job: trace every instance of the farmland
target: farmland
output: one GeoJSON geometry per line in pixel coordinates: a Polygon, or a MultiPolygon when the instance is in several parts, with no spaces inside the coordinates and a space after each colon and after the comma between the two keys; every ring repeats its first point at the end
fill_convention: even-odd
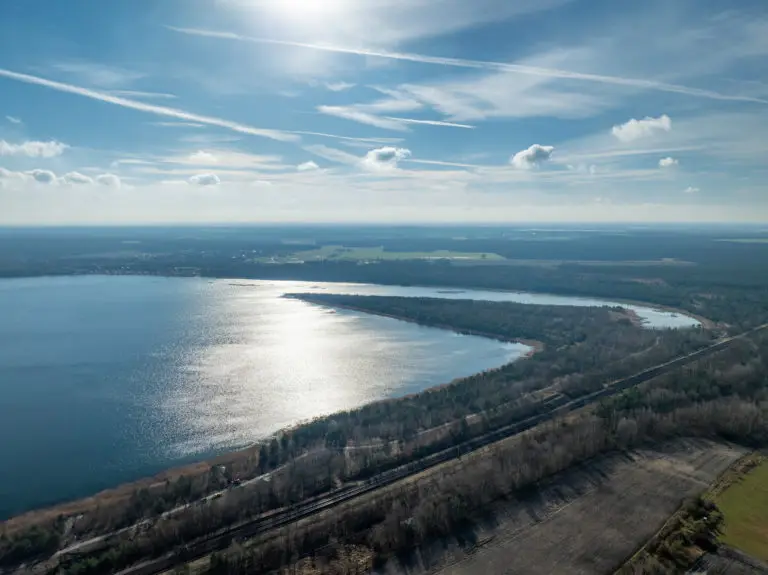
{"type": "Polygon", "coordinates": [[[725,527],[722,541],[755,557],[764,560],[768,560],[768,459],[748,473],[739,481],[731,485],[716,498],[716,503],[725,516],[725,527]]]}
{"type": "Polygon", "coordinates": [[[468,549],[455,544],[430,565],[422,565],[422,572],[455,575],[479,573],[512,573],[528,575],[562,572],[587,574],[611,572],[651,536],[677,508],[683,499],[699,493],[744,452],[740,449],[716,443],[680,441],[661,451],[635,451],[628,454],[607,456],[562,474],[543,485],[533,499],[499,505],[496,510],[496,522],[472,534],[478,544],[468,549]]]}
{"type": "Polygon", "coordinates": [[[315,249],[295,252],[287,255],[263,257],[256,260],[260,263],[298,263],[328,261],[358,261],[431,260],[473,261],[504,261],[503,257],[494,253],[466,252],[447,250],[425,251],[387,251],[382,246],[374,247],[348,247],[341,245],[326,245],[315,249]]]}

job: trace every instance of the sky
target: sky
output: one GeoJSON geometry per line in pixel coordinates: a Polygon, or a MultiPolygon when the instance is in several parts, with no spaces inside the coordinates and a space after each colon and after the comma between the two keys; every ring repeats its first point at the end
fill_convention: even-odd
{"type": "Polygon", "coordinates": [[[690,221],[767,222],[768,215],[768,4],[763,0],[650,0],[642,2],[603,0],[1,0],[0,5],[0,225],[256,222],[445,222],[690,221]]]}

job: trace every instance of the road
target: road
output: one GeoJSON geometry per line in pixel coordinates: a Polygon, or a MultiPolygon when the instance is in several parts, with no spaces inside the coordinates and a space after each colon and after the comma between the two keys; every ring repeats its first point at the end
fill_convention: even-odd
{"type": "Polygon", "coordinates": [[[764,324],[739,335],[722,339],[710,346],[645,370],[607,385],[602,389],[574,400],[561,396],[546,404],[549,409],[544,413],[533,416],[519,422],[503,427],[450,448],[372,477],[363,483],[338,490],[317,498],[305,501],[287,509],[279,510],[244,523],[236,525],[214,533],[170,554],[136,565],[122,571],[117,575],[154,575],[170,569],[179,564],[202,557],[214,551],[227,548],[234,540],[252,537],[289,524],[349,501],[445,462],[530,429],[541,423],[548,421],[642,383],[722,350],[736,341],[768,328],[768,324],[764,324]]]}

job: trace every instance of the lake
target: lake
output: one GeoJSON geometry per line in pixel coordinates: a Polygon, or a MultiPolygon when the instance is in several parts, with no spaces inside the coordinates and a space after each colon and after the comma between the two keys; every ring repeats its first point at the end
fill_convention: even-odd
{"type": "MultiPolygon", "coordinates": [[[[207,456],[242,447],[296,422],[381,399],[405,395],[517,359],[529,351],[527,346],[458,334],[383,317],[342,310],[335,311],[280,296],[286,293],[310,292],[441,297],[565,305],[605,305],[611,302],[535,294],[304,282],[270,282],[124,276],[83,276],[0,280],[0,476],[0,517],[87,494],[207,456]]],[[[686,316],[636,306],[631,306],[650,327],[686,327],[698,323],[686,316]]]]}

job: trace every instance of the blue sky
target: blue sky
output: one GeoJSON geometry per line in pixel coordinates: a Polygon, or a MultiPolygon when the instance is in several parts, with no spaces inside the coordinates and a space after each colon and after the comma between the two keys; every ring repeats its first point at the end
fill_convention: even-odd
{"type": "Polygon", "coordinates": [[[768,4],[761,0],[726,3],[704,0],[622,2],[595,0],[269,0],[5,0],[0,3],[0,224],[360,221],[407,222],[466,221],[768,221],[768,4]]]}

